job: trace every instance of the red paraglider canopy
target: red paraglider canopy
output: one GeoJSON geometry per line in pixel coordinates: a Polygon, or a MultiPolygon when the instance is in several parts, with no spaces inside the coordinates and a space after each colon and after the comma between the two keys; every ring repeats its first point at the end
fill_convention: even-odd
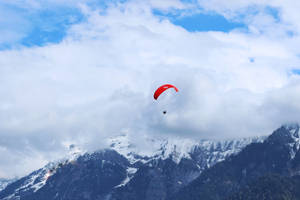
{"type": "Polygon", "coordinates": [[[170,84],[166,84],[161,86],[155,91],[154,95],[154,99],[157,100],[158,97],[166,90],[170,88],[174,88],[177,93],[178,91],[178,89],[174,86],[170,84]]]}

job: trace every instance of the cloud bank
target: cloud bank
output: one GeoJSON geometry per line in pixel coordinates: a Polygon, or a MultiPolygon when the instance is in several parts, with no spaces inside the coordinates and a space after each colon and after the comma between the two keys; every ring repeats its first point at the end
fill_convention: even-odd
{"type": "MultiPolygon", "coordinates": [[[[9,177],[23,175],[40,166],[67,153],[69,144],[75,144],[89,150],[105,147],[105,138],[128,132],[133,136],[145,135],[158,137],[189,137],[197,139],[216,139],[246,137],[269,134],[272,130],[284,123],[298,122],[300,118],[300,76],[292,71],[299,68],[299,29],[298,10],[288,2],[284,4],[279,1],[263,2],[259,1],[244,1],[240,4],[233,1],[225,5],[217,1],[186,3],[179,1],[138,1],[114,2],[105,6],[91,7],[83,1],[78,4],[73,1],[60,2],[65,6],[69,5],[78,8],[86,20],[70,26],[61,42],[34,47],[21,47],[0,51],[0,156],[6,158],[0,164],[0,177],[9,177]],[[152,9],[159,9],[166,13],[171,12],[185,12],[190,9],[196,12],[215,12],[230,20],[244,22],[248,29],[235,29],[227,33],[219,31],[190,32],[182,27],[172,24],[168,17],[163,18],[154,14],[152,9]],[[160,85],[166,83],[175,84],[179,89],[178,93],[170,91],[157,101],[153,100],[153,92],[160,85]],[[164,109],[168,110],[168,115],[161,115],[164,109]],[[270,12],[269,8],[275,9],[270,12]]],[[[29,9],[39,9],[38,1],[28,1],[29,9]]]]}

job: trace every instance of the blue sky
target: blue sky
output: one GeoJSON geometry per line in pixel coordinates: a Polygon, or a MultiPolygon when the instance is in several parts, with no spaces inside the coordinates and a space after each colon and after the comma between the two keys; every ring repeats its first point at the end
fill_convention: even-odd
{"type": "MultiPolygon", "coordinates": [[[[74,4],[69,5],[65,4],[57,4],[45,1],[45,5],[38,8],[34,8],[18,3],[0,2],[0,11],[2,11],[0,23],[0,29],[9,31],[11,33],[12,37],[3,38],[0,42],[0,50],[9,49],[22,46],[42,46],[51,43],[58,43],[62,41],[67,34],[68,30],[72,25],[80,23],[84,21],[86,17],[78,5],[74,4]]],[[[245,21],[245,17],[252,14],[258,13],[260,8],[256,6],[249,6],[246,11],[232,18],[229,18],[220,13],[213,11],[208,11],[197,5],[187,9],[173,9],[166,10],[153,7],[152,10],[153,15],[162,19],[167,19],[172,23],[185,29],[190,32],[205,32],[210,31],[229,32],[236,29],[247,31],[248,25],[245,21]]],[[[100,9],[103,14],[109,6],[119,4],[125,3],[128,1],[96,1],[92,0],[87,4],[92,9],[100,9]]],[[[267,6],[263,8],[263,12],[273,17],[278,22],[280,19],[278,8],[267,6]]],[[[195,4],[197,1],[180,1],[183,3],[195,4]]]]}
{"type": "Polygon", "coordinates": [[[0,3],[0,11],[4,11],[0,15],[2,19],[0,21],[0,29],[9,31],[12,35],[16,35],[15,39],[8,38],[7,40],[3,39],[2,42],[0,39],[0,49],[3,50],[21,46],[42,46],[51,43],[58,43],[64,38],[69,27],[73,24],[79,23],[83,21],[84,17],[80,11],[75,7],[59,6],[49,6],[49,8],[42,8],[36,9],[23,7],[17,4],[16,5],[10,4],[0,3]]]}
{"type": "Polygon", "coordinates": [[[234,29],[247,29],[247,28],[246,24],[235,22],[227,19],[223,16],[219,14],[213,12],[207,13],[196,13],[185,15],[181,15],[181,13],[174,14],[170,13],[166,14],[157,10],[154,10],[153,13],[157,16],[170,20],[173,24],[183,27],[185,29],[190,32],[201,32],[212,31],[229,32],[233,30],[234,29]]]}
{"type": "Polygon", "coordinates": [[[65,36],[68,29],[72,24],[80,23],[85,17],[76,9],[72,9],[61,8],[54,10],[44,10],[40,12],[35,13],[27,18],[31,23],[31,28],[27,35],[19,42],[26,46],[35,46],[35,45],[39,46],[44,45],[48,43],[57,43],[61,41],[65,36]]]}
{"type": "MultiPolygon", "coordinates": [[[[0,40],[0,50],[10,49],[16,47],[25,46],[29,47],[34,46],[42,46],[51,43],[58,43],[62,41],[66,35],[68,30],[72,25],[80,23],[84,21],[85,17],[81,10],[77,6],[57,5],[48,4],[46,8],[43,7],[36,9],[25,7],[19,4],[0,3],[0,11],[6,11],[1,14],[0,29],[7,30],[16,35],[13,39],[11,38],[0,40]]],[[[153,14],[159,18],[167,19],[174,24],[182,27],[188,31],[193,32],[214,31],[229,32],[237,28],[247,29],[247,25],[241,22],[230,20],[219,14],[214,12],[196,12],[193,10],[176,10],[176,12],[170,11],[170,12],[153,8],[153,14]]],[[[101,8],[103,13],[107,9],[107,5],[111,5],[112,1],[106,4],[102,3],[93,2],[89,4],[94,8],[101,8]]],[[[270,9],[271,14],[276,12],[270,9]]],[[[118,1],[122,3],[126,1],[118,1]]]]}

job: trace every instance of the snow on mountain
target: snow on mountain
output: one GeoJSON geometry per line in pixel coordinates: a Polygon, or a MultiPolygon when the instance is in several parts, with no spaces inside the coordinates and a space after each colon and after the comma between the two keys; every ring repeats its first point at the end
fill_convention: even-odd
{"type": "Polygon", "coordinates": [[[82,150],[77,146],[73,144],[69,146],[69,151],[67,155],[63,158],[49,163],[44,167],[42,169],[38,170],[36,174],[33,173],[26,182],[26,184],[19,188],[22,190],[23,189],[27,190],[31,189],[35,192],[45,185],[48,178],[55,173],[57,169],[67,164],[76,160],[79,156],[84,154],[86,152],[82,150]]]}
{"type": "Polygon", "coordinates": [[[153,139],[148,137],[143,139],[143,145],[139,145],[132,142],[128,134],[124,134],[110,139],[108,141],[110,148],[116,151],[125,157],[129,160],[131,164],[133,164],[139,161],[140,162],[145,163],[150,160],[156,158],[160,158],[164,159],[168,158],[172,153],[173,157],[173,160],[177,162],[183,157],[189,157],[188,151],[189,153],[193,147],[195,143],[191,140],[187,139],[182,140],[170,139],[172,138],[166,139],[153,139]],[[147,151],[138,146],[148,146],[147,151]]]}
{"type": "Polygon", "coordinates": [[[273,133],[273,134],[268,137],[266,141],[271,144],[283,145],[287,147],[289,151],[291,160],[294,159],[300,147],[300,139],[299,128],[299,124],[287,124],[282,126],[273,133]]]}
{"type": "Polygon", "coordinates": [[[17,181],[17,178],[9,179],[0,178],[0,191],[4,189],[7,185],[15,181],[16,179],[17,181]]]}
{"type": "Polygon", "coordinates": [[[147,161],[151,155],[143,153],[137,148],[137,146],[131,143],[128,134],[123,134],[118,136],[110,138],[107,140],[107,144],[109,147],[110,148],[116,151],[128,159],[131,164],[135,163],[139,161],[143,162],[143,163],[147,161]]]}
{"type": "Polygon", "coordinates": [[[217,164],[209,170],[204,170],[195,180],[168,199],[189,199],[189,200],[204,199],[283,199],[287,194],[294,197],[298,195],[299,182],[300,162],[299,135],[299,125],[295,124],[291,124],[282,126],[277,129],[261,143],[252,144],[246,147],[236,155],[225,161],[217,164]],[[290,189],[295,187],[295,191],[290,189]]]}
{"type": "Polygon", "coordinates": [[[121,187],[126,185],[133,177],[133,175],[137,172],[138,168],[136,168],[128,167],[126,171],[127,171],[127,176],[122,182],[122,183],[114,187],[115,188],[121,187]]]}
{"type": "MultiPolygon", "coordinates": [[[[145,137],[143,141],[132,139],[129,134],[123,134],[116,137],[110,138],[107,141],[109,148],[107,148],[115,151],[126,158],[129,162],[124,179],[114,186],[115,189],[126,186],[134,177],[140,166],[147,165],[150,167],[159,160],[163,161],[170,158],[176,165],[179,165],[183,159],[188,159],[192,169],[191,173],[195,179],[203,170],[225,159],[230,155],[238,153],[243,148],[247,145],[253,142],[262,142],[265,137],[248,138],[232,140],[217,141],[203,140],[196,140],[181,138],[155,138],[145,137]],[[196,166],[196,171],[192,171],[195,169],[192,166],[196,166]]],[[[102,155],[101,152],[105,152],[105,150],[95,151],[100,153],[88,153],[73,145],[69,145],[69,154],[64,158],[48,164],[44,167],[14,182],[13,191],[8,192],[9,196],[6,196],[5,199],[13,199],[28,193],[35,193],[44,187],[50,177],[57,173],[57,171],[69,164],[76,163],[77,159],[81,158],[82,162],[89,162],[89,160],[98,159],[93,157],[102,155]]],[[[100,161],[103,166],[105,159],[100,161]]]]}
{"type": "Polygon", "coordinates": [[[17,187],[11,195],[10,195],[3,199],[6,200],[18,198],[18,194],[22,192],[30,192],[30,191],[34,192],[41,188],[45,183],[46,181],[46,172],[47,174],[46,167],[41,169],[40,169],[23,178],[13,183],[17,185],[17,187]]]}
{"type": "Polygon", "coordinates": [[[142,142],[148,147],[153,147],[145,153],[140,149],[139,149],[137,144],[131,142],[128,134],[124,134],[117,137],[111,138],[108,141],[110,148],[116,151],[125,157],[133,164],[139,161],[145,163],[153,159],[163,159],[172,158],[172,160],[178,164],[182,158],[192,159],[193,154],[201,153],[201,156],[206,158],[207,166],[208,167],[218,162],[224,160],[228,156],[232,154],[237,153],[244,147],[249,144],[253,142],[262,142],[266,137],[260,137],[246,138],[231,140],[216,141],[210,140],[195,140],[184,138],[169,138],[159,139],[147,138],[142,142]]]}
{"type": "Polygon", "coordinates": [[[295,156],[297,151],[299,150],[300,144],[299,127],[299,125],[297,124],[288,124],[290,125],[285,125],[284,128],[285,128],[289,131],[290,135],[290,136],[292,140],[288,142],[288,144],[290,147],[290,153],[291,159],[294,159],[295,156]]]}
{"type": "Polygon", "coordinates": [[[252,138],[244,138],[232,140],[216,141],[203,140],[198,143],[195,147],[194,152],[198,149],[204,153],[203,157],[205,157],[206,158],[207,168],[215,164],[224,160],[229,156],[233,154],[237,154],[239,152],[246,146],[251,143],[257,142],[256,143],[264,141],[265,137],[254,137],[252,138]]]}
{"type": "Polygon", "coordinates": [[[45,185],[48,178],[55,173],[58,168],[61,167],[69,162],[69,160],[67,159],[62,159],[60,160],[55,162],[51,162],[42,168],[38,170],[33,172],[27,176],[22,178],[23,179],[19,179],[19,185],[12,195],[4,199],[11,199],[14,197],[18,197],[18,194],[26,192],[35,192],[37,191],[45,185]]]}
{"type": "MultiPolygon", "coordinates": [[[[83,151],[78,147],[74,145],[70,145],[68,154],[64,157],[63,158],[49,163],[42,168],[33,172],[27,176],[21,179],[20,184],[14,192],[14,194],[8,197],[7,198],[7,199],[11,199],[18,196],[17,194],[18,194],[29,191],[36,192],[46,184],[47,179],[55,173],[57,169],[75,160],[81,155],[85,153],[84,151],[83,151]]],[[[15,180],[8,181],[4,182],[0,180],[0,191],[5,188],[8,184],[14,182],[15,180]]]]}

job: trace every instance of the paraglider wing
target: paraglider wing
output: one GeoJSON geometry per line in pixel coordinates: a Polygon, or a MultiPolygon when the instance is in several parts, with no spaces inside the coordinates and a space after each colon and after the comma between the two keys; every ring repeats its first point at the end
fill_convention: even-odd
{"type": "Polygon", "coordinates": [[[178,91],[178,89],[174,86],[170,84],[166,84],[161,86],[155,91],[154,95],[154,99],[157,100],[160,95],[166,90],[170,88],[174,88],[177,93],[178,91]]]}

